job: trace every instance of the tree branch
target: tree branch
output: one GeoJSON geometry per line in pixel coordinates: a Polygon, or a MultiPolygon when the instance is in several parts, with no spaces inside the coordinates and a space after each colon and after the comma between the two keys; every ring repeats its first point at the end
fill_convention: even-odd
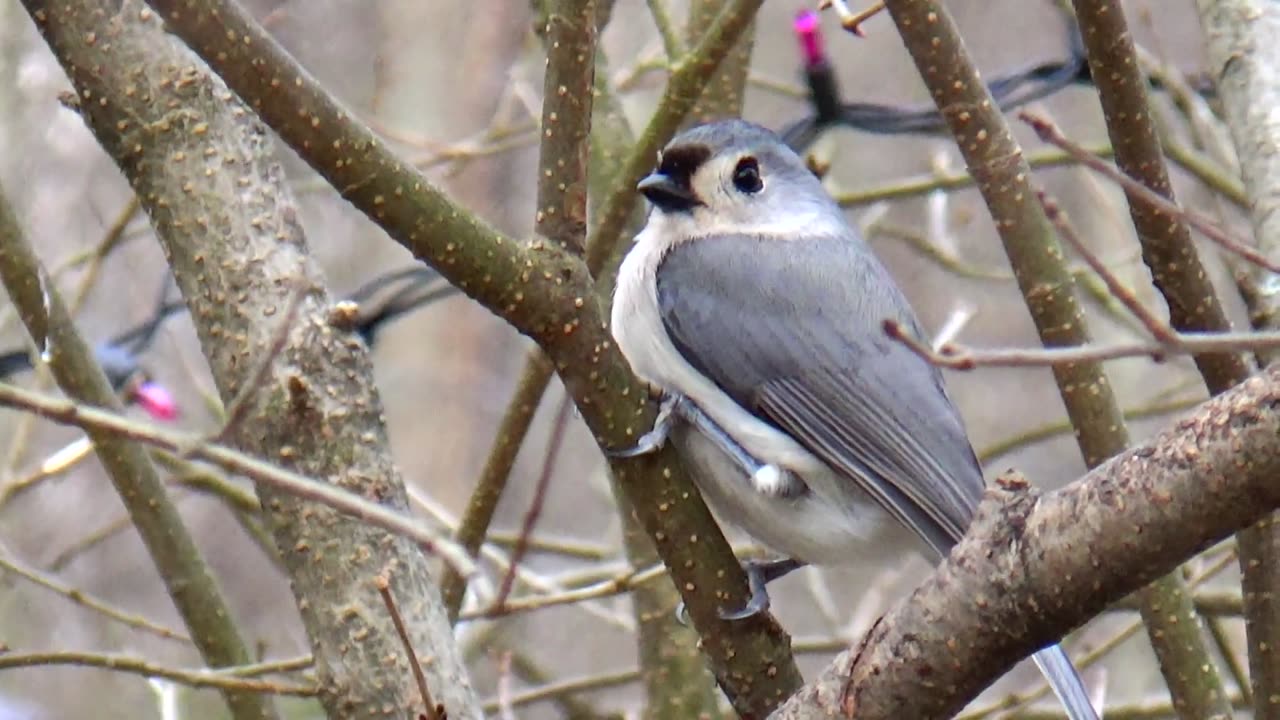
{"type": "MultiPolygon", "coordinates": [[[[693,97],[751,21],[762,0],[732,0],[697,46],[684,55],[643,138],[629,157],[613,200],[620,213],[611,233],[595,233],[603,242],[588,242],[588,264],[548,242],[518,243],[501,235],[450,200],[347,113],[238,6],[225,0],[150,0],[175,32],[218,71],[226,81],[276,132],[347,199],[455,285],[539,343],[548,356],[599,444],[606,447],[628,447],[652,424],[656,409],[606,332],[606,315],[588,269],[609,255],[634,204],[634,185],[693,104],[693,97]]],[[[740,714],[761,716],[799,685],[800,677],[781,630],[768,615],[740,623],[721,620],[720,609],[741,607],[749,595],[744,574],[700,497],[681,468],[673,448],[652,455],[613,463],[611,467],[680,589],[716,677],[740,714]]]]}
{"type": "Polygon", "coordinates": [[[989,490],[971,530],[929,580],[880,621],[860,646],[841,655],[829,670],[777,712],[774,718],[813,718],[855,714],[860,719],[949,716],[1021,658],[1047,644],[1191,556],[1280,507],[1280,485],[1273,480],[1280,471],[1280,365],[1274,367],[1201,405],[1194,413],[1146,443],[1127,451],[1061,490],[1042,495],[1017,475],[1007,476],[989,490]]]}
{"type": "Polygon", "coordinates": [[[542,137],[537,189],[535,225],[540,234],[576,254],[582,254],[585,245],[587,221],[587,170],[592,113],[597,25],[595,0],[551,0],[547,10],[547,61],[544,85],[541,127],[542,137]]]}
{"type": "MultiPolygon", "coordinates": [[[[95,431],[88,434],[98,455],[147,550],[166,589],[206,663],[213,667],[245,664],[252,659],[248,645],[241,636],[231,610],[177,510],[168,497],[154,464],[141,446],[120,437],[95,431]]],[[[69,313],[24,236],[6,198],[0,192],[0,278],[36,346],[41,348],[59,385],[70,398],[119,412],[120,404],[100,366],[75,327],[69,313]]],[[[277,717],[269,697],[227,689],[223,694],[236,720],[254,720],[277,717]]]]}
{"type": "Polygon", "coordinates": [[[247,694],[286,695],[314,698],[319,692],[316,686],[251,679],[232,674],[236,667],[226,668],[221,672],[208,670],[188,670],[163,666],[132,656],[71,651],[7,653],[0,654],[0,670],[43,666],[68,665],[99,668],[166,680],[195,688],[216,688],[226,692],[247,694]]]}
{"type": "MultiPolygon", "coordinates": [[[[296,292],[304,293],[293,328],[259,383],[260,396],[228,439],[247,454],[276,461],[300,475],[325,478],[336,498],[361,497],[402,519],[408,503],[403,482],[392,463],[366,347],[329,314],[329,300],[307,246],[283,172],[271,156],[265,128],[196,57],[162,30],[157,16],[138,0],[80,0],[73,2],[24,1],[77,90],[85,120],[133,186],[151,218],[186,301],[224,406],[230,406],[245,385],[256,381],[245,375],[256,359],[269,356],[274,331],[296,292]]],[[[419,599],[400,608],[416,648],[435,659],[425,668],[433,696],[457,720],[481,717],[479,702],[472,691],[423,552],[413,542],[356,518],[259,482],[258,493],[283,563],[289,574],[316,662],[322,703],[333,717],[381,718],[392,712],[407,716],[421,704],[401,642],[371,580],[389,569],[396,597],[419,599]]]]}
{"type": "MultiPolygon", "coordinates": [[[[1275,51],[1280,39],[1280,9],[1273,3],[1250,0],[1199,1],[1198,5],[1206,35],[1209,61],[1240,164],[1258,251],[1274,262],[1280,261],[1280,215],[1277,211],[1280,200],[1280,119],[1274,114],[1280,103],[1280,60],[1275,51]]],[[[1280,516],[1273,515],[1242,536],[1243,593],[1246,604],[1246,632],[1249,643],[1249,665],[1255,716],[1258,720],[1280,719],[1280,576],[1280,516]]],[[[1277,275],[1259,268],[1253,271],[1259,289],[1250,303],[1254,324],[1261,329],[1280,329],[1280,293],[1276,292],[1277,275]]],[[[1280,353],[1271,352],[1258,355],[1267,362],[1275,359],[1280,353]]]]}
{"type": "MultiPolygon", "coordinates": [[[[1174,196],[1147,95],[1147,85],[1122,5],[1115,0],[1072,0],[1118,168],[1150,190],[1173,202],[1174,196]]],[[[1177,331],[1230,331],[1231,325],[1196,250],[1185,220],[1145,201],[1130,189],[1125,189],[1131,217],[1155,286],[1167,302],[1171,324],[1177,331]]],[[[1231,715],[1223,683],[1205,647],[1200,623],[1185,592],[1177,598],[1169,597],[1145,616],[1154,621],[1167,617],[1194,618],[1195,622],[1163,623],[1161,636],[1151,638],[1177,708],[1195,716],[1231,715]]],[[[1242,532],[1238,539],[1240,561],[1246,584],[1264,585],[1280,593],[1280,573],[1258,566],[1274,530],[1264,526],[1242,532]]],[[[1249,377],[1251,363],[1238,353],[1199,354],[1193,358],[1211,394],[1220,393],[1249,377]]]]}
{"type": "MultiPolygon", "coordinates": [[[[1005,119],[980,76],[946,7],[935,0],[893,0],[886,5],[920,74],[947,123],[990,210],[1045,348],[1088,345],[1089,337],[1086,321],[1073,293],[1073,283],[1051,225],[1030,183],[1031,170],[1005,119]]],[[[1113,389],[1098,361],[1087,361],[1053,366],[1054,376],[1087,467],[1094,467],[1131,444],[1127,428],[1113,389]]],[[[1212,664],[1193,623],[1173,624],[1167,618],[1187,616],[1170,608],[1192,612],[1180,578],[1175,574],[1160,579],[1143,593],[1143,618],[1153,645],[1175,645],[1212,670],[1212,664]]]]}

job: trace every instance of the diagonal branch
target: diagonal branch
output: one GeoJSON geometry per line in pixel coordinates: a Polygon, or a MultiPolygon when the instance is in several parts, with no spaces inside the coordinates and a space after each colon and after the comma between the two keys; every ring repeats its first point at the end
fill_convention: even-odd
{"type": "Polygon", "coordinates": [[[1006,476],[989,491],[970,532],[926,583],[879,622],[862,645],[841,655],[823,675],[774,714],[774,718],[810,718],[853,715],[862,720],[910,717],[949,717],[1025,655],[1047,644],[1201,550],[1280,507],[1280,485],[1273,481],[1280,469],[1280,365],[1272,368],[1211,400],[1152,440],[1125,452],[1061,490],[1041,495],[1019,476],[1006,476]]]}
{"type": "MultiPolygon", "coordinates": [[[[587,266],[610,254],[634,204],[633,186],[688,112],[699,89],[751,21],[763,0],[732,0],[672,74],[660,106],[619,177],[619,190],[611,199],[619,215],[611,233],[592,235],[605,242],[589,243],[588,264],[546,241],[519,243],[501,235],[449,199],[342,109],[240,6],[226,0],[150,0],[168,23],[282,138],[347,199],[455,285],[540,344],[601,446],[628,447],[653,423],[655,408],[606,333],[606,316],[587,266]]],[[[721,607],[741,607],[748,597],[745,575],[670,448],[656,454],[611,464],[615,475],[681,591],[714,673],[740,714],[761,716],[799,685],[800,676],[781,631],[771,617],[729,623],[719,617],[721,607]]]]}
{"type": "MultiPolygon", "coordinates": [[[[1072,0],[1119,170],[1171,201],[1175,200],[1147,95],[1147,85],[1123,8],[1118,0],[1072,0]]],[[[1197,252],[1188,227],[1183,219],[1145,201],[1131,190],[1125,190],[1130,214],[1154,283],[1169,307],[1170,324],[1178,331],[1229,331],[1232,327],[1197,252]]],[[[1152,638],[1161,668],[1170,685],[1175,707],[1195,716],[1230,715],[1223,683],[1210,656],[1203,651],[1204,639],[1190,600],[1183,592],[1177,599],[1170,597],[1153,619],[1170,616],[1196,618],[1196,622],[1163,623],[1162,639],[1152,638]]],[[[1280,592],[1280,572],[1261,564],[1280,529],[1267,524],[1243,531],[1238,538],[1243,584],[1260,592],[1280,592]]],[[[1249,376],[1253,365],[1237,352],[1195,355],[1195,362],[1211,393],[1221,393],[1249,376]]],[[[1276,632],[1273,620],[1252,616],[1247,625],[1276,632]]]]}
{"type": "MultiPolygon", "coordinates": [[[[245,386],[257,384],[259,396],[227,439],[244,453],[273,461],[300,475],[322,478],[342,497],[359,496],[402,518],[409,507],[403,482],[392,462],[367,348],[331,310],[318,269],[309,254],[293,200],[263,126],[192,53],[164,32],[155,14],[140,0],[25,1],[25,6],[77,89],[86,123],[132,185],[148,213],[186,301],[224,406],[230,406],[245,386]],[[303,296],[280,352],[272,353],[273,335],[300,287],[303,296]],[[263,372],[245,376],[255,360],[275,356],[263,372]]],[[[457,720],[477,719],[481,713],[421,549],[409,539],[260,482],[257,491],[281,559],[289,575],[317,669],[321,701],[331,716],[356,719],[408,714],[421,703],[400,640],[370,579],[391,568],[395,595],[421,599],[402,610],[415,647],[435,658],[426,671],[433,696],[457,720]]]]}
{"type": "MultiPolygon", "coordinates": [[[[946,7],[936,0],[892,0],[886,5],[920,74],[947,123],[993,217],[1042,343],[1047,347],[1088,345],[1089,337],[1086,321],[1073,293],[1073,285],[1051,225],[1030,184],[1031,170],[1007,123],[978,72],[946,7]]],[[[1054,376],[1087,466],[1094,467],[1130,445],[1129,433],[1113,390],[1098,360],[1053,366],[1054,376]]],[[[1180,578],[1176,574],[1158,580],[1143,593],[1143,617],[1152,644],[1202,661],[1195,667],[1208,667],[1206,686],[1217,676],[1195,623],[1170,622],[1193,611],[1180,578]]]]}
{"type": "MultiPolygon", "coordinates": [[[[142,446],[103,432],[89,432],[94,447],[190,634],[205,661],[213,667],[246,664],[253,657],[215,580],[166,491],[154,464],[142,446]]],[[[67,309],[24,236],[6,198],[0,194],[0,278],[35,344],[42,349],[56,380],[66,394],[80,401],[119,412],[119,401],[93,354],[75,327],[67,309]]],[[[228,689],[223,694],[236,720],[276,717],[269,698],[228,689]]]]}
{"type": "MultiPolygon", "coordinates": [[[[1280,218],[1277,191],[1280,186],[1280,117],[1275,112],[1280,105],[1280,57],[1275,50],[1280,44],[1280,8],[1274,3],[1251,0],[1201,1],[1197,3],[1205,30],[1209,60],[1240,165],[1259,252],[1274,262],[1280,261],[1280,218]]],[[[1255,704],[1253,716],[1259,720],[1280,719],[1280,524],[1280,517],[1274,515],[1242,536],[1242,562],[1250,677],[1255,704]]],[[[1259,291],[1250,306],[1259,329],[1280,329],[1280,301],[1276,274],[1258,269],[1254,277],[1259,291]]],[[[1273,360],[1280,353],[1259,353],[1261,360],[1273,360]]]]}

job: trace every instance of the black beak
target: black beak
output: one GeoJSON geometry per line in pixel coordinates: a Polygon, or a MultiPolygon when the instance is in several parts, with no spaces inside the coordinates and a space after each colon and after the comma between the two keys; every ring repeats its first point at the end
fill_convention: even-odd
{"type": "Polygon", "coordinates": [[[683,182],[658,171],[647,176],[638,183],[637,188],[652,204],[667,212],[689,211],[694,207],[702,204],[697,197],[688,186],[687,181],[683,182]]]}

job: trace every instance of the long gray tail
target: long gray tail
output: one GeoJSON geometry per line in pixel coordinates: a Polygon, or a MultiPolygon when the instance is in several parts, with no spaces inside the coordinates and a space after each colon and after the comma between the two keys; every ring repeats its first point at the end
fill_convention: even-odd
{"type": "Polygon", "coordinates": [[[1075,668],[1061,646],[1056,644],[1034,653],[1033,659],[1049,683],[1052,689],[1064,707],[1069,720],[1098,720],[1098,716],[1094,710],[1082,681],[1075,668]]]}

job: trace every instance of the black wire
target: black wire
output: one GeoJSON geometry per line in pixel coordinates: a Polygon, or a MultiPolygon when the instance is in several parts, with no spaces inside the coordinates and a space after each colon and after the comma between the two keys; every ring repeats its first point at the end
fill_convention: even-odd
{"type": "Polygon", "coordinates": [[[363,304],[379,290],[393,283],[412,278],[425,282],[439,277],[438,273],[431,268],[424,265],[416,265],[388,272],[374,278],[350,293],[346,298],[350,301],[359,304],[363,304]]]}
{"type": "Polygon", "coordinates": [[[356,301],[362,306],[355,330],[371,348],[375,345],[380,330],[390,322],[406,314],[438,300],[446,298],[459,292],[457,288],[447,283],[429,268],[419,267],[416,272],[403,271],[389,274],[367,284],[353,293],[352,298],[362,297],[366,300],[356,301]],[[374,305],[367,300],[374,292],[397,280],[406,278],[413,280],[384,299],[382,303],[374,305]]]}
{"type": "MultiPolygon", "coordinates": [[[[874,134],[938,134],[946,129],[945,122],[935,106],[913,108],[871,103],[843,103],[840,99],[834,69],[826,59],[805,69],[813,112],[785,127],[779,134],[785,143],[799,152],[809,147],[826,130],[836,127],[846,127],[874,134]]],[[[1076,23],[1067,13],[1063,13],[1066,20],[1070,56],[1065,60],[1042,63],[995,79],[987,84],[998,106],[1005,111],[1044,98],[1075,84],[1091,84],[1091,77],[1076,23]]]]}
{"type": "MultiPolygon", "coordinates": [[[[371,348],[374,344],[381,329],[399,317],[457,293],[457,289],[446,282],[432,269],[420,264],[379,275],[353,291],[347,298],[361,306],[355,330],[371,348]],[[398,282],[403,284],[379,303],[370,302],[376,293],[398,282]]],[[[118,391],[141,370],[138,358],[153,344],[164,321],[187,308],[184,300],[168,300],[169,282],[161,286],[153,312],[148,319],[96,345],[94,349],[95,356],[114,388],[118,391]]],[[[33,368],[30,354],[25,348],[0,352],[0,381],[33,368]]]]}

